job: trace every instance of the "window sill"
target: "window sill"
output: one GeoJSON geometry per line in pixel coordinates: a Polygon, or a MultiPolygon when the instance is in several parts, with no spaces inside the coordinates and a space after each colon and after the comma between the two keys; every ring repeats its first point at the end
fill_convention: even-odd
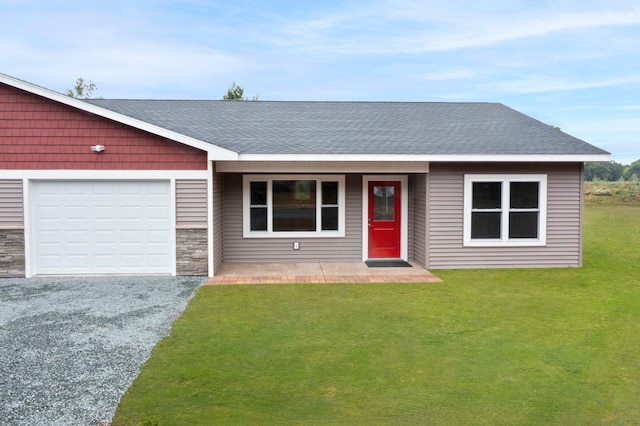
{"type": "Polygon", "coordinates": [[[523,240],[501,241],[484,240],[464,241],[463,247],[539,247],[546,246],[546,241],[535,239],[537,240],[523,240]]]}
{"type": "Polygon", "coordinates": [[[306,239],[327,238],[344,238],[345,234],[344,231],[334,231],[330,232],[324,231],[326,232],[276,232],[278,233],[270,232],[254,232],[244,233],[243,236],[245,238],[272,238],[279,239],[288,238],[301,239],[308,238],[306,239]]]}

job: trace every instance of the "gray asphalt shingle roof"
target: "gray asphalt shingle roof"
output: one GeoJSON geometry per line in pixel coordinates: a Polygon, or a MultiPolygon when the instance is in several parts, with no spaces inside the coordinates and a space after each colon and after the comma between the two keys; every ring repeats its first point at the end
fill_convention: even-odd
{"type": "Polygon", "coordinates": [[[182,100],[119,100],[93,99],[86,102],[243,154],[401,154],[424,155],[514,155],[535,154],[564,155],[569,154],[590,155],[609,154],[602,150],[550,126],[498,103],[363,102],[216,101],[182,100]]]}

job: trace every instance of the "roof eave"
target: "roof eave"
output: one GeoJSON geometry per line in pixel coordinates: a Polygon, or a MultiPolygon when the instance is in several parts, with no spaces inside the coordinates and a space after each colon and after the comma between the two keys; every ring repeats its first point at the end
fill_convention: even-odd
{"type": "Polygon", "coordinates": [[[319,161],[334,162],[377,162],[381,161],[402,162],[590,162],[611,161],[611,156],[608,152],[600,154],[510,154],[506,155],[492,154],[449,154],[425,155],[405,154],[239,154],[237,161],[271,162],[275,161],[282,162],[315,162],[319,161]]]}

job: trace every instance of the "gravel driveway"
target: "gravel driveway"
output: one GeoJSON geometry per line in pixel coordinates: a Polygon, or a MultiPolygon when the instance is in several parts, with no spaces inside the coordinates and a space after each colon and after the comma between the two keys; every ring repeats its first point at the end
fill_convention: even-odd
{"type": "Polygon", "coordinates": [[[97,425],[102,421],[110,421],[120,398],[137,375],[157,341],[169,333],[172,323],[181,313],[197,287],[206,281],[204,277],[107,277],[0,279],[0,425],[97,425]]]}

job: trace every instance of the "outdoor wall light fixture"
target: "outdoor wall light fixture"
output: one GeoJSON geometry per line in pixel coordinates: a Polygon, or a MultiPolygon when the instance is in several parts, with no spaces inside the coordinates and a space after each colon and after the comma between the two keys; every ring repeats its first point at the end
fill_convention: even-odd
{"type": "Polygon", "coordinates": [[[103,152],[105,150],[105,146],[101,145],[93,145],[95,146],[91,146],[91,151],[98,153],[103,152]]]}

